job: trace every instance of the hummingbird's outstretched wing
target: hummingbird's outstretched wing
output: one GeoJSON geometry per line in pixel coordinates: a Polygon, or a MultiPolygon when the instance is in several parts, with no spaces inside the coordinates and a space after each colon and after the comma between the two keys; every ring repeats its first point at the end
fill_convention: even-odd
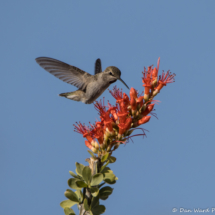
{"type": "Polygon", "coordinates": [[[101,60],[98,58],[95,63],[95,75],[102,72],[102,69],[101,60]]]}
{"type": "Polygon", "coordinates": [[[40,58],[36,58],[36,62],[43,68],[47,71],[63,81],[67,83],[71,84],[75,86],[81,90],[85,90],[88,83],[88,79],[91,75],[88,73],[83,71],[76,67],[65,63],[58,60],[46,57],[38,57],[40,58]]]}

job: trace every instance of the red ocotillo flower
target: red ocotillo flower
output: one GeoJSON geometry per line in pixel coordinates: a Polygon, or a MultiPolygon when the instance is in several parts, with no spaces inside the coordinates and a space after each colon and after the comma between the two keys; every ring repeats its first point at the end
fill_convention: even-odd
{"type": "Polygon", "coordinates": [[[74,131],[83,135],[83,137],[84,137],[91,143],[93,141],[92,134],[91,130],[86,126],[81,124],[80,122],[78,123],[76,122],[77,125],[74,124],[75,129],[74,130],[74,131]]]}
{"type": "Polygon", "coordinates": [[[157,82],[158,72],[159,70],[160,58],[159,56],[157,64],[157,68],[155,67],[152,72],[152,83],[154,86],[157,82]]]}
{"type": "Polygon", "coordinates": [[[175,74],[171,74],[168,70],[166,73],[163,71],[162,75],[159,76],[158,85],[155,89],[153,93],[153,96],[157,95],[163,87],[164,86],[166,86],[166,84],[171,83],[172,83],[176,80],[174,80],[175,74]]]}
{"type": "Polygon", "coordinates": [[[136,101],[138,106],[139,103],[139,107],[142,107],[143,103],[144,96],[139,96],[141,97],[138,97],[136,101]]]}
{"type": "Polygon", "coordinates": [[[119,118],[120,123],[124,123],[126,119],[127,115],[128,117],[128,112],[127,107],[122,101],[119,106],[118,105],[119,109],[117,113],[117,115],[119,118]]]}
{"type": "Polygon", "coordinates": [[[153,109],[155,104],[149,104],[146,108],[142,113],[143,116],[145,116],[149,114],[153,109]]]}
{"type": "Polygon", "coordinates": [[[130,103],[132,111],[132,114],[136,113],[137,105],[136,101],[134,97],[131,97],[130,103]]]}
{"type": "Polygon", "coordinates": [[[136,90],[132,87],[131,86],[130,93],[130,97],[132,98],[133,97],[136,101],[137,97],[137,93],[136,90]]]}
{"type": "Polygon", "coordinates": [[[148,67],[148,68],[147,72],[145,68],[144,67],[144,72],[142,72],[143,74],[142,82],[144,83],[143,86],[145,87],[144,94],[144,98],[146,102],[149,98],[150,90],[152,86],[151,84],[152,78],[152,74],[151,76],[152,70],[152,66],[148,67]]]}
{"type": "Polygon", "coordinates": [[[85,145],[91,150],[95,153],[97,153],[97,149],[92,146],[89,142],[85,140],[85,145]]]}
{"type": "Polygon", "coordinates": [[[109,90],[109,91],[111,94],[117,101],[119,103],[122,101],[123,97],[122,90],[120,91],[115,85],[113,88],[113,91],[109,90]]]}
{"type": "Polygon", "coordinates": [[[103,126],[101,122],[96,122],[96,124],[93,130],[92,131],[94,137],[98,140],[99,144],[103,144],[104,136],[104,130],[103,126]]]}
{"type": "Polygon", "coordinates": [[[130,116],[129,119],[128,117],[124,123],[120,123],[118,124],[119,130],[118,137],[121,137],[123,133],[124,134],[128,129],[129,131],[132,122],[132,118],[130,116]]]}
{"type": "Polygon", "coordinates": [[[104,103],[103,101],[103,105],[101,101],[99,102],[96,101],[95,105],[94,103],[95,108],[99,111],[100,117],[102,120],[106,128],[108,128],[108,130],[111,134],[113,132],[112,123],[113,122],[111,118],[110,117],[110,113],[107,111],[105,105],[104,107],[104,103]]]}
{"type": "Polygon", "coordinates": [[[130,105],[129,104],[129,98],[126,93],[123,93],[123,101],[126,106],[130,105]]]}
{"type": "Polygon", "coordinates": [[[93,135],[92,130],[88,127],[84,125],[83,126],[80,122],[78,123],[76,122],[77,125],[74,124],[75,129],[74,130],[74,131],[79,133],[83,135],[83,137],[85,137],[88,141],[85,141],[85,142],[86,146],[92,150],[94,152],[96,152],[98,148],[98,144],[97,142],[93,140],[93,135]],[[86,143],[87,142],[87,145],[86,143]]]}
{"type": "Polygon", "coordinates": [[[116,106],[112,106],[108,101],[108,108],[109,106],[108,113],[109,111],[112,115],[115,121],[118,120],[118,117],[116,112],[117,108],[116,106]]]}
{"type": "Polygon", "coordinates": [[[144,117],[137,121],[138,122],[134,125],[138,126],[142,124],[144,124],[148,122],[150,120],[151,116],[144,116],[144,117]]]}

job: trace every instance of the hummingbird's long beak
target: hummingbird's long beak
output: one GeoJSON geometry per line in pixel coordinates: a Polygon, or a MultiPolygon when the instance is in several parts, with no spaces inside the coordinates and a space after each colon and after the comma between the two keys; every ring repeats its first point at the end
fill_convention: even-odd
{"type": "Polygon", "coordinates": [[[120,78],[117,79],[120,80],[129,90],[129,88],[125,82],[120,78]]]}

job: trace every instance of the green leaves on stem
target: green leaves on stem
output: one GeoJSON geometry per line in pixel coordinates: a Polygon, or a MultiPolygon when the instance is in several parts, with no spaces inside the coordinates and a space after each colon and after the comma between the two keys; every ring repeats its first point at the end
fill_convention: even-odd
{"type": "Polygon", "coordinates": [[[77,176],[74,172],[70,171],[69,172],[72,177],[68,180],[68,184],[70,188],[76,190],[75,192],[69,189],[65,190],[65,195],[68,199],[61,202],[60,205],[64,209],[65,215],[75,215],[75,214],[71,207],[76,204],[83,205],[85,211],[88,211],[92,215],[99,215],[105,212],[105,206],[99,204],[99,199],[105,200],[113,193],[113,189],[109,186],[101,187],[105,184],[112,184],[116,183],[117,178],[113,172],[107,165],[116,161],[115,157],[111,156],[107,153],[108,154],[103,155],[100,163],[104,165],[100,168],[100,172],[92,176],[91,170],[88,166],[84,166],[84,165],[76,162],[76,170],[77,176]],[[89,196],[85,196],[85,191],[83,196],[81,189],[83,188],[92,195],[92,199],[93,200],[89,201],[89,196]]]}
{"type": "Polygon", "coordinates": [[[76,163],[76,172],[78,175],[82,177],[82,173],[83,169],[85,166],[84,165],[77,162],[76,163]]]}
{"type": "Polygon", "coordinates": [[[67,208],[64,209],[64,211],[65,215],[75,215],[75,213],[72,209],[67,207],[67,208]]]}
{"type": "Polygon", "coordinates": [[[65,194],[65,196],[69,199],[74,202],[79,203],[79,199],[75,192],[71,191],[73,190],[67,189],[64,194],[65,194]]]}
{"type": "Polygon", "coordinates": [[[102,182],[103,178],[103,174],[102,173],[98,173],[96,174],[92,177],[92,179],[90,185],[91,186],[96,186],[100,184],[102,182]]]}
{"type": "Polygon", "coordinates": [[[113,190],[114,189],[108,186],[105,187],[103,187],[99,192],[99,198],[103,200],[106,200],[109,196],[110,195],[112,194],[113,190]]]}
{"type": "Polygon", "coordinates": [[[85,182],[89,185],[91,180],[91,169],[87,166],[85,166],[82,171],[82,175],[85,182]]]}

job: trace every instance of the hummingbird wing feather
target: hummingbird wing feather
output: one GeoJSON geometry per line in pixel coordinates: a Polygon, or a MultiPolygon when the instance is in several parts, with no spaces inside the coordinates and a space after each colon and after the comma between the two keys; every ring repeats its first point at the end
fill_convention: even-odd
{"type": "Polygon", "coordinates": [[[95,63],[95,75],[102,72],[102,69],[101,60],[98,58],[95,63]]]}
{"type": "Polygon", "coordinates": [[[36,61],[40,66],[53,75],[65,82],[75,86],[81,90],[85,90],[88,83],[88,79],[91,75],[88,73],[74,66],[72,66],[61,61],[54,59],[46,57],[38,57],[40,58],[36,58],[36,61]]]}

